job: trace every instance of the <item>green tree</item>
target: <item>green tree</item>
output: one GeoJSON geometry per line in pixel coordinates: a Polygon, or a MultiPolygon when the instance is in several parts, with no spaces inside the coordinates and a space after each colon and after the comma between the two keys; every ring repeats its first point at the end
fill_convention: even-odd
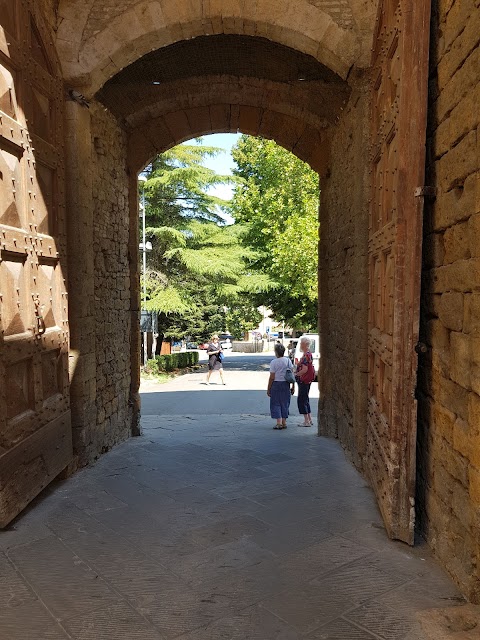
{"type": "Polygon", "coordinates": [[[155,157],[151,164],[143,171],[147,178],[145,186],[147,221],[148,226],[167,226],[180,229],[185,220],[192,219],[222,223],[221,208],[228,208],[228,203],[208,193],[209,188],[232,181],[232,176],[222,176],[204,165],[205,159],[217,156],[223,149],[201,144],[195,145],[181,144],[155,157]]]}
{"type": "MultiPolygon", "coordinates": [[[[147,237],[154,249],[147,255],[147,296],[146,309],[158,313],[160,333],[168,337],[189,337],[194,341],[225,329],[225,308],[234,309],[238,303],[245,305],[245,289],[257,286],[257,280],[246,272],[247,263],[253,259],[252,251],[241,245],[245,229],[240,225],[224,225],[221,212],[228,209],[228,203],[209,194],[209,187],[233,180],[230,176],[220,176],[202,164],[205,160],[219,152],[218,148],[201,145],[181,145],[157,157],[146,170],[147,181],[145,185],[146,203],[147,237]]],[[[234,325],[239,333],[251,327],[251,315],[247,314],[243,323],[239,321],[234,325]]]]}
{"type": "Polygon", "coordinates": [[[256,302],[269,306],[278,318],[283,319],[296,328],[311,329],[316,326],[317,306],[317,269],[319,184],[318,175],[303,162],[272,141],[243,135],[232,151],[236,166],[234,172],[237,182],[231,208],[232,214],[237,222],[248,226],[244,241],[255,253],[256,257],[250,266],[269,281],[269,287],[256,298],[256,302]]]}
{"type": "Polygon", "coordinates": [[[256,316],[252,321],[252,310],[245,293],[250,284],[254,287],[255,276],[246,274],[246,260],[253,255],[251,250],[242,246],[241,241],[244,230],[240,225],[222,226],[209,222],[190,221],[181,232],[168,227],[150,228],[146,232],[153,245],[151,263],[155,267],[148,270],[146,310],[158,312],[163,335],[172,336],[189,336],[195,340],[225,330],[225,324],[234,326],[237,337],[256,324],[256,316]],[[244,315],[241,319],[242,308],[244,315]]]}
{"type": "Polygon", "coordinates": [[[252,296],[247,293],[238,296],[233,307],[227,307],[226,318],[226,324],[230,333],[237,339],[242,339],[245,333],[254,329],[258,326],[262,318],[262,314],[258,310],[258,309],[252,301],[252,296]]]}

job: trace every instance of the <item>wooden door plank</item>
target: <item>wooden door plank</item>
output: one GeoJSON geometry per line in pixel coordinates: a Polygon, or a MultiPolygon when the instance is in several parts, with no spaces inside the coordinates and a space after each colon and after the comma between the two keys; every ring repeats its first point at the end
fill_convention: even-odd
{"type": "Polygon", "coordinates": [[[7,98],[1,105],[8,113],[0,113],[0,168],[4,174],[0,199],[5,205],[0,221],[0,525],[5,527],[72,459],[72,439],[69,406],[68,350],[69,346],[66,271],[65,198],[63,158],[63,83],[49,28],[42,20],[41,10],[35,0],[16,0],[15,25],[17,45],[0,53],[0,63],[4,68],[7,98]]]}
{"type": "Polygon", "coordinates": [[[53,480],[57,477],[66,466],[70,459],[72,446],[72,437],[70,412],[68,411],[45,427],[36,432],[0,457],[0,528],[6,527],[14,517],[53,480]]]}
{"type": "Polygon", "coordinates": [[[369,230],[370,283],[369,344],[369,391],[367,443],[369,473],[389,535],[412,544],[414,536],[416,417],[415,396],[417,358],[414,348],[418,338],[422,232],[422,204],[415,196],[416,187],[424,185],[426,123],[428,90],[428,61],[430,0],[384,0],[379,6],[372,64],[374,81],[372,85],[372,195],[369,230]]]}

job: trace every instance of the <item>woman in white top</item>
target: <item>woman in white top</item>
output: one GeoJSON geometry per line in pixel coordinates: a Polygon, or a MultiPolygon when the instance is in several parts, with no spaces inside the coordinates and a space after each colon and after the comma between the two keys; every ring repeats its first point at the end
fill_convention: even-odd
{"type": "Polygon", "coordinates": [[[276,343],[274,349],[276,358],[270,362],[270,373],[267,391],[267,395],[270,399],[270,407],[271,417],[276,420],[276,424],[272,429],[279,430],[287,428],[286,422],[289,412],[290,399],[294,392],[295,385],[286,381],[285,378],[287,367],[291,367],[291,362],[289,358],[284,357],[285,347],[281,344],[276,343]]]}

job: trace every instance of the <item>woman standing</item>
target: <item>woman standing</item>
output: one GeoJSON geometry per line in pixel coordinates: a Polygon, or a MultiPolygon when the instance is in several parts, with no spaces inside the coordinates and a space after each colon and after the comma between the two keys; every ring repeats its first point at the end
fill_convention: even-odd
{"type": "Polygon", "coordinates": [[[209,344],[207,348],[207,354],[209,358],[208,371],[207,377],[206,384],[210,384],[210,377],[213,371],[219,371],[223,386],[226,384],[223,377],[223,365],[222,367],[223,350],[219,342],[219,338],[217,335],[213,335],[209,344]]]}
{"type": "Polygon", "coordinates": [[[298,393],[297,404],[299,412],[303,417],[303,422],[297,426],[308,427],[314,426],[313,425],[309,400],[309,394],[311,383],[314,378],[313,357],[310,351],[310,339],[301,337],[300,342],[300,351],[304,354],[297,363],[296,378],[298,386],[298,393]],[[313,378],[312,376],[313,369],[313,378]]]}
{"type": "Polygon", "coordinates": [[[272,429],[279,430],[287,428],[286,420],[289,414],[290,399],[294,392],[295,385],[286,381],[285,376],[287,368],[292,366],[290,359],[284,356],[285,348],[282,344],[275,344],[274,350],[276,358],[270,362],[270,373],[267,391],[267,395],[270,399],[270,407],[271,417],[276,420],[276,424],[272,429]]]}

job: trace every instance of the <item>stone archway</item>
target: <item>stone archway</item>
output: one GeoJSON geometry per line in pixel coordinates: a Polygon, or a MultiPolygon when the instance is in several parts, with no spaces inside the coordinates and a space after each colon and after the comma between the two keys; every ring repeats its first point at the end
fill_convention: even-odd
{"type": "MultiPolygon", "coordinates": [[[[403,138],[412,123],[425,127],[425,99],[418,108],[399,91],[405,76],[399,76],[399,69],[417,70],[418,95],[426,95],[426,19],[418,13],[420,45],[415,53],[407,51],[406,38],[413,33],[413,15],[399,6],[382,8],[377,18],[376,77],[373,93],[372,132],[376,147],[375,155],[367,160],[357,147],[346,171],[362,184],[356,198],[361,204],[360,218],[366,227],[366,193],[371,189],[368,247],[353,246],[363,277],[357,283],[360,293],[369,289],[369,298],[360,296],[357,344],[351,345],[358,358],[352,369],[353,394],[344,400],[353,421],[365,421],[367,406],[358,399],[367,397],[365,368],[368,372],[368,429],[353,429],[357,453],[366,445],[367,465],[391,536],[413,542],[414,462],[415,405],[411,394],[415,383],[415,358],[408,349],[418,332],[418,304],[410,312],[403,287],[419,281],[418,252],[413,247],[419,237],[419,225],[411,224],[410,216],[419,216],[413,199],[414,185],[423,180],[422,138],[403,138]],[[401,197],[395,187],[404,184],[401,197]],[[362,264],[369,253],[370,265],[362,264]],[[368,322],[365,315],[368,305],[370,309],[368,322]],[[373,178],[364,174],[366,166],[373,178]]],[[[240,129],[273,138],[314,166],[325,177],[339,169],[340,157],[332,163],[328,153],[329,143],[350,93],[339,60],[321,63],[324,47],[322,42],[315,55],[307,55],[298,40],[295,49],[282,44],[282,30],[274,43],[262,37],[245,35],[239,27],[234,33],[208,36],[193,34],[191,40],[173,43],[140,57],[126,67],[122,49],[114,50],[122,69],[104,84],[96,95],[122,123],[129,140],[129,173],[134,174],[156,153],[199,133],[240,129]],[[296,83],[305,83],[307,89],[300,91],[296,83]]],[[[365,150],[371,146],[367,130],[370,115],[359,97],[349,113],[358,131],[350,131],[350,140],[363,131],[365,150]],[[361,123],[352,115],[360,101],[361,123]]],[[[345,264],[358,234],[349,232],[345,237],[345,264]]],[[[350,317],[349,326],[343,326],[343,335],[354,330],[355,324],[350,317]]],[[[363,83],[360,77],[351,76],[350,85],[363,83]]],[[[98,69],[91,68],[91,77],[98,78],[98,69]]],[[[191,36],[188,19],[183,26],[191,36]]],[[[103,78],[108,75],[108,66],[102,69],[103,78]]],[[[353,52],[343,48],[343,56],[353,52]]],[[[413,285],[412,296],[419,288],[413,285]]]]}
{"type": "Polygon", "coordinates": [[[240,132],[271,138],[309,164],[322,176],[328,172],[331,127],[336,124],[350,93],[349,85],[338,76],[310,57],[262,39],[231,35],[197,39],[149,54],[107,82],[96,96],[121,121],[128,143],[127,163],[130,183],[130,281],[132,310],[132,384],[131,393],[134,403],[138,402],[139,367],[138,348],[139,329],[133,317],[138,311],[138,275],[134,257],[138,248],[137,227],[138,212],[136,175],[155,155],[192,137],[215,132],[240,132]],[[249,60],[258,60],[257,65],[246,66],[241,52],[247,47],[249,60]],[[191,60],[202,60],[204,75],[189,75],[198,72],[191,60]],[[279,81],[287,72],[293,79],[286,84],[279,81]],[[283,63],[279,69],[275,56],[283,63]],[[299,79],[299,69],[306,76],[299,79]]]}
{"type": "Polygon", "coordinates": [[[138,430],[138,276],[137,199],[136,174],[154,154],[195,135],[215,131],[243,131],[274,138],[318,170],[326,173],[331,128],[337,123],[350,92],[349,84],[313,57],[263,38],[233,34],[198,38],[147,54],[109,80],[90,101],[90,111],[74,100],[68,102],[69,147],[68,162],[71,207],[76,213],[76,231],[70,246],[70,259],[79,266],[78,272],[90,275],[75,293],[75,307],[88,316],[72,316],[71,323],[77,338],[76,347],[88,357],[89,366],[79,370],[72,396],[73,415],[80,427],[78,440],[87,442],[79,456],[80,463],[90,461],[98,449],[97,434],[103,432],[105,419],[109,424],[106,448],[127,435],[120,425],[127,415],[133,434],[138,430]],[[113,370],[110,362],[112,345],[119,334],[129,333],[130,369],[124,360],[113,370]],[[121,303],[112,301],[108,287],[123,280],[129,282],[128,313],[126,292],[121,303]],[[116,375],[130,384],[128,409],[115,400],[119,386],[116,375]],[[94,343],[85,327],[94,327],[94,343]],[[128,244],[120,240],[127,229],[129,237],[128,244]],[[99,318],[113,318],[99,326],[99,318]]]}
{"type": "MultiPolygon", "coordinates": [[[[69,0],[60,0],[58,7],[57,43],[68,85],[80,89],[88,99],[98,98],[115,115],[120,126],[119,138],[128,138],[128,159],[122,155],[116,159],[129,173],[130,212],[136,209],[136,188],[134,175],[153,155],[193,135],[218,130],[241,130],[274,138],[326,176],[330,174],[329,150],[333,132],[340,121],[352,87],[364,86],[367,79],[358,71],[368,66],[377,0],[340,0],[336,3],[312,0],[249,3],[242,0],[197,2],[162,0],[126,0],[111,2],[88,0],[80,5],[69,0]],[[162,78],[154,77],[160,69],[162,78]]],[[[97,131],[97,109],[94,99],[90,117],[84,114],[74,123],[73,137],[82,137],[86,119],[98,161],[105,165],[105,153],[113,134],[105,131],[108,118],[102,114],[102,124],[97,131]]],[[[130,264],[130,327],[134,327],[138,310],[136,259],[138,243],[136,237],[136,218],[130,216],[128,260],[130,264]]],[[[365,217],[366,205],[363,170],[366,162],[359,152],[350,175],[363,175],[355,189],[356,202],[343,202],[339,220],[348,211],[357,211],[359,221],[365,217]]],[[[365,140],[367,117],[363,98],[358,107],[359,117],[353,134],[365,140]]],[[[86,418],[94,407],[83,391],[76,402],[86,418]]],[[[366,248],[358,246],[354,279],[367,276],[360,264],[366,248]]],[[[75,243],[79,261],[85,261],[93,245],[93,237],[81,247],[75,243]]],[[[131,371],[130,405],[136,407],[137,371],[131,371]]],[[[358,415],[354,422],[361,424],[364,404],[357,400],[355,409],[345,412],[358,415]]],[[[364,366],[356,356],[348,375],[351,379],[364,366]]],[[[366,300],[362,299],[363,326],[365,331],[366,300]]],[[[138,339],[134,333],[131,342],[134,355],[138,339]]],[[[83,160],[76,156],[71,175],[83,160]]],[[[359,373],[356,378],[359,395],[362,377],[359,373]]],[[[364,433],[360,427],[359,441],[364,441],[364,433]]],[[[92,162],[87,152],[83,162],[92,162]]],[[[80,208],[88,209],[86,201],[80,208]]]]}
{"type": "Polygon", "coordinates": [[[182,41],[198,37],[219,34],[233,34],[262,37],[295,49],[311,56],[345,78],[353,65],[368,67],[376,7],[376,1],[352,0],[333,3],[320,0],[280,0],[275,3],[253,3],[236,0],[225,2],[212,1],[199,3],[173,0],[147,0],[107,3],[89,0],[80,6],[71,0],[61,0],[58,10],[59,22],[57,44],[68,81],[82,87],[90,95],[99,89],[108,79],[149,52],[182,41]]]}

